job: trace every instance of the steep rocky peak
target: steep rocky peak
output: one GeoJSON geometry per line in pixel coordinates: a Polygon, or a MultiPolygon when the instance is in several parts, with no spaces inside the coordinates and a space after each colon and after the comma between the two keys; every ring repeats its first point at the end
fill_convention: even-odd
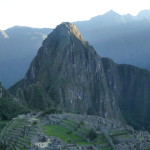
{"type": "Polygon", "coordinates": [[[56,31],[57,31],[63,35],[71,35],[72,34],[78,38],[79,40],[84,41],[80,33],[75,25],[71,23],[67,22],[64,22],[62,23],[56,27],[57,28],[53,30],[56,31]]]}

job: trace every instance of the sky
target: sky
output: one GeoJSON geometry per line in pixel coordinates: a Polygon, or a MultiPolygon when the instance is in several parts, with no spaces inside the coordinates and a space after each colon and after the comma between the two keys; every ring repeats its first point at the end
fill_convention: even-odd
{"type": "Polygon", "coordinates": [[[76,21],[87,20],[91,18],[92,17],[103,14],[110,10],[113,10],[117,12],[122,15],[125,14],[129,13],[133,15],[136,15],[140,10],[149,9],[150,9],[150,0],[0,0],[0,29],[4,30],[10,27],[17,25],[34,27],[43,28],[43,27],[54,28],[54,27],[62,22],[66,21],[71,22],[76,21]]]}

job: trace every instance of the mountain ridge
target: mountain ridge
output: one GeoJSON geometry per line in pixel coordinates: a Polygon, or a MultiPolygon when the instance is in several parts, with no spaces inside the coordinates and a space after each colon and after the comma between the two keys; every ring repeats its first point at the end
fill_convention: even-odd
{"type": "Polygon", "coordinates": [[[112,15],[108,15],[106,18],[105,15],[106,14],[97,16],[91,19],[86,21],[74,22],[75,24],[81,32],[81,33],[85,40],[89,41],[94,47],[98,53],[99,54],[103,57],[108,57],[112,59],[117,63],[122,64],[129,64],[142,68],[148,69],[150,68],[149,64],[150,64],[149,58],[148,57],[150,56],[149,49],[150,45],[149,44],[149,37],[150,23],[148,19],[143,17],[138,17],[139,15],[135,16],[129,15],[121,15],[109,12],[112,15]]]}

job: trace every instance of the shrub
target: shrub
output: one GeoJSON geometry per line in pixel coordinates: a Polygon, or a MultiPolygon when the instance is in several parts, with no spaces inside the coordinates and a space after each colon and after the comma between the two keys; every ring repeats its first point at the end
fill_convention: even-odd
{"type": "Polygon", "coordinates": [[[62,113],[62,111],[55,108],[50,108],[44,111],[43,112],[42,114],[43,116],[49,114],[53,114],[62,113]]]}
{"type": "Polygon", "coordinates": [[[90,141],[91,141],[97,138],[97,133],[92,129],[88,132],[87,137],[90,141]]]}
{"type": "Polygon", "coordinates": [[[14,100],[6,98],[1,98],[0,101],[0,119],[3,120],[9,120],[19,115],[19,114],[23,114],[29,112],[29,110],[17,102],[14,101],[14,100]]]}

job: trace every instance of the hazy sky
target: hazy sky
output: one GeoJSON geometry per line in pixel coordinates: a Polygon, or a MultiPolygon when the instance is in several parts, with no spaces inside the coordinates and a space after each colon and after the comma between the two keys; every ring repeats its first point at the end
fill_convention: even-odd
{"type": "Polygon", "coordinates": [[[5,29],[12,26],[17,25],[36,27],[54,27],[58,24],[64,21],[69,21],[69,22],[81,20],[85,20],[89,19],[94,16],[102,14],[112,9],[117,12],[121,14],[132,13],[130,14],[135,15],[141,10],[146,9],[150,9],[150,0],[0,0],[0,29],[5,29]]]}

